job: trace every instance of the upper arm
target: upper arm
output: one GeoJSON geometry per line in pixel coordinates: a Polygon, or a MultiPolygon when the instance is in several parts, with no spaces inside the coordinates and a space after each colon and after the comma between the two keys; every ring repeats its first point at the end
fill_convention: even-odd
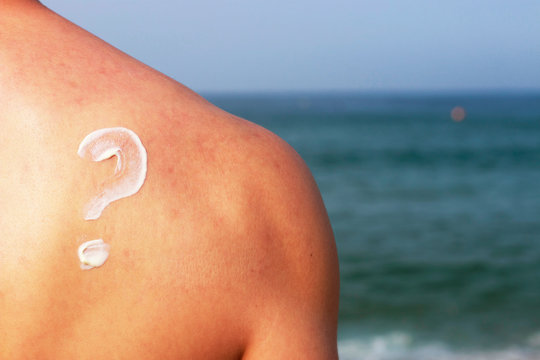
{"type": "Polygon", "coordinates": [[[254,294],[253,303],[257,304],[257,315],[243,359],[337,359],[337,319],[339,296],[339,273],[336,249],[332,231],[319,191],[307,167],[296,153],[279,139],[264,143],[266,147],[265,164],[258,167],[263,169],[260,178],[262,183],[257,196],[258,206],[262,207],[263,217],[268,227],[269,239],[275,246],[270,249],[265,248],[266,256],[273,258],[272,267],[267,271],[259,274],[261,287],[254,294]]]}

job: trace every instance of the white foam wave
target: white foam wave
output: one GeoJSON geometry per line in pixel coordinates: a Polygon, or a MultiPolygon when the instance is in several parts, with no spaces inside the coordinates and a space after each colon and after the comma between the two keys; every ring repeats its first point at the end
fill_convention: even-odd
{"type": "Polygon", "coordinates": [[[408,334],[396,332],[394,333],[366,338],[352,338],[340,340],[338,344],[339,354],[341,360],[540,360],[540,350],[533,347],[529,348],[513,347],[501,350],[493,351],[477,351],[463,352],[451,349],[443,344],[437,343],[414,345],[412,339],[408,334]]]}
{"type": "Polygon", "coordinates": [[[540,348],[540,332],[539,332],[532,334],[527,340],[528,345],[529,345],[533,347],[540,348]]]}

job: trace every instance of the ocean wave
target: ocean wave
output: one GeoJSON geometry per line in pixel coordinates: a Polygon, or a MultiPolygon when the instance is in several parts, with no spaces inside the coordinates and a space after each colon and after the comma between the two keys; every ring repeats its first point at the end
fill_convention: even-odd
{"type": "Polygon", "coordinates": [[[453,349],[443,343],[429,343],[417,344],[410,335],[402,332],[394,332],[389,334],[366,337],[348,338],[339,341],[338,346],[340,359],[343,360],[536,360],[540,359],[540,350],[536,344],[537,338],[540,338],[540,334],[531,336],[530,347],[518,346],[495,350],[467,350],[453,349]]]}

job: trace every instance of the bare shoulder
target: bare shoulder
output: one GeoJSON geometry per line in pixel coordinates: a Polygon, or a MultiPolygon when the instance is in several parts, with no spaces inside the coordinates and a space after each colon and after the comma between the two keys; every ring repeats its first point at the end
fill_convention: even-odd
{"type": "Polygon", "coordinates": [[[233,252],[234,266],[241,269],[230,275],[243,299],[237,299],[247,317],[248,337],[246,341],[245,358],[295,358],[328,359],[336,356],[336,335],[339,288],[338,262],[332,230],[317,186],[306,164],[291,146],[269,131],[247,121],[219,111],[210,128],[206,129],[192,153],[199,154],[192,166],[205,168],[203,179],[199,179],[198,184],[207,184],[204,191],[214,191],[212,198],[205,206],[214,219],[219,219],[219,229],[211,227],[211,231],[226,235],[227,249],[222,250],[224,255],[233,252]]]}
{"type": "Polygon", "coordinates": [[[268,252],[263,242],[256,251],[261,251],[263,256],[274,257],[275,264],[269,271],[257,275],[266,286],[262,290],[261,302],[251,344],[247,349],[246,358],[290,358],[329,359],[336,356],[336,334],[339,286],[338,263],[332,230],[317,186],[307,166],[297,153],[285,142],[272,134],[262,130],[262,139],[257,140],[257,150],[251,160],[255,164],[252,168],[260,170],[254,172],[253,197],[259,203],[253,207],[258,212],[257,217],[264,220],[264,229],[262,233],[270,238],[275,249],[268,252]]]}
{"type": "MultiPolygon", "coordinates": [[[[56,169],[34,183],[55,191],[36,191],[40,196],[28,200],[28,208],[51,210],[52,194],[70,194],[56,202],[55,219],[35,232],[45,238],[63,239],[95,233],[115,246],[104,267],[93,273],[99,280],[79,270],[70,245],[58,242],[49,252],[66,269],[44,282],[43,271],[33,271],[34,282],[27,287],[28,293],[26,307],[35,309],[19,333],[36,330],[25,338],[38,352],[59,353],[58,347],[77,349],[72,352],[83,353],[82,343],[92,351],[100,347],[100,333],[108,336],[111,344],[128,344],[116,351],[132,354],[145,345],[155,358],[234,358],[243,353],[246,358],[335,358],[335,346],[339,282],[336,249],[328,217],[316,185],[307,166],[291,147],[271,132],[218,109],[183,86],[140,63],[41,7],[18,17],[0,16],[0,27],[5,30],[0,37],[0,90],[9,96],[1,99],[3,125],[8,135],[33,129],[20,144],[13,140],[0,156],[4,158],[23,149],[30,154],[40,154],[40,163],[10,163],[13,175],[41,168],[56,169]],[[93,130],[118,126],[129,128],[139,135],[149,155],[146,182],[138,194],[108,207],[98,222],[74,221],[67,228],[65,219],[72,219],[95,188],[112,171],[114,164],[85,164],[75,155],[79,142],[93,130]],[[39,324],[55,324],[56,332],[50,331],[51,340],[66,327],[75,329],[71,343],[35,342],[42,330],[39,324]],[[67,301],[74,294],[105,294],[75,302],[67,301]]],[[[10,239],[25,238],[24,230],[32,219],[23,216],[10,239]]],[[[7,304],[1,311],[17,321],[17,304],[7,304]]],[[[16,209],[27,210],[15,198],[16,209]]],[[[46,256],[35,250],[34,258],[46,256]]],[[[18,190],[26,191],[26,182],[18,190]]]]}
{"type": "MultiPolygon", "coordinates": [[[[211,283],[221,301],[230,304],[225,308],[243,327],[245,358],[295,358],[328,359],[336,356],[336,341],[339,282],[337,255],[331,226],[317,186],[308,167],[294,149],[272,132],[206,104],[194,114],[189,124],[181,122],[167,133],[167,138],[158,149],[168,153],[157,160],[156,171],[172,192],[166,197],[177,204],[181,214],[193,214],[188,218],[197,219],[197,229],[192,232],[197,245],[187,250],[194,254],[207,249],[201,261],[214,266],[219,275],[205,269],[205,265],[198,266],[198,274],[207,274],[205,281],[211,283]]],[[[176,223],[185,232],[194,222],[180,221],[176,223]]],[[[188,282],[197,277],[193,274],[188,282]]],[[[193,115],[183,114],[187,119],[193,115]]]]}

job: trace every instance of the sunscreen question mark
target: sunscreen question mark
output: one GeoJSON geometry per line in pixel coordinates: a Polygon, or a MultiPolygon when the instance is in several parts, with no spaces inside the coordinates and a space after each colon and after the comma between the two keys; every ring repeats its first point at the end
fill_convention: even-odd
{"type": "MultiPolygon", "coordinates": [[[[86,205],[84,209],[84,220],[97,220],[101,215],[103,210],[112,202],[135,194],[142,186],[146,178],[147,166],[147,152],[138,136],[131,130],[121,127],[96,130],[85,137],[79,146],[78,155],[82,158],[98,162],[116,156],[117,164],[113,176],[98,186],[98,192],[86,205]]],[[[107,260],[110,246],[101,239],[84,242],[78,249],[78,253],[82,269],[89,269],[100,266],[107,260]]]]}

